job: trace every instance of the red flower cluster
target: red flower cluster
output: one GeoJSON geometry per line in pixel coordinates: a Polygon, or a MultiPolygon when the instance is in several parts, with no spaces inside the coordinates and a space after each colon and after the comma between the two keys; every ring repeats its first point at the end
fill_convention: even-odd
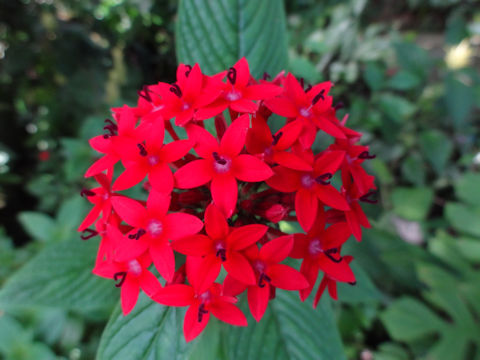
{"type": "Polygon", "coordinates": [[[210,314],[225,322],[239,326],[247,325],[246,317],[235,305],[238,295],[246,290],[251,314],[259,322],[277,288],[299,292],[302,301],[310,295],[320,270],[324,276],[314,299],[315,307],[327,285],[331,297],[337,299],[336,282],[355,283],[355,277],[350,267],[351,257],[342,255],[342,246],[352,234],[361,241],[362,228],[370,225],[360,205],[361,201],[371,202],[374,186],[373,177],[365,172],[361,164],[371,157],[366,146],[356,145],[362,135],[346,127],[345,121],[339,121],[329,93],[332,84],[328,82],[306,88],[292,75],[279,74],[272,82],[251,78],[247,61],[243,58],[227,71],[213,76],[203,75],[198,64],[178,66],[176,83],[146,86],[140,91],[137,107],[113,108],[113,120],[106,120],[105,133],[90,140],[91,146],[103,155],[86,171],[86,177],[93,177],[99,186],[82,192],[94,206],[80,226],[83,240],[97,235],[101,237],[94,274],[116,280],[116,287],[121,287],[121,304],[125,316],[135,306],[140,288],[156,302],[170,306],[188,306],[184,323],[184,334],[187,341],[196,337],[208,323],[210,314]],[[319,130],[333,137],[331,146],[317,154],[310,149],[319,130]],[[283,221],[299,221],[305,233],[288,235],[279,230],[278,222],[283,221]],[[302,259],[300,271],[281,263],[288,257],[302,259]],[[152,263],[163,279],[162,284],[150,270],[152,263]],[[181,139],[176,132],[183,127],[189,139],[181,139]],[[143,200],[133,199],[126,194],[141,195],[145,193],[143,200]],[[165,143],[165,129],[173,140],[165,143]],[[122,194],[118,192],[136,187],[138,190],[122,194]],[[271,132],[268,122],[280,130],[271,132]],[[216,137],[207,130],[215,128],[216,137]]]}

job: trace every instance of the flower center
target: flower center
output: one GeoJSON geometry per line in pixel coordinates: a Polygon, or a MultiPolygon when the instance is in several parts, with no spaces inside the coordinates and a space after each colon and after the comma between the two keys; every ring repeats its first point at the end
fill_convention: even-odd
{"type": "Polygon", "coordinates": [[[152,237],[156,237],[160,236],[163,232],[163,226],[162,222],[156,219],[151,219],[148,224],[146,228],[152,237]]]}
{"type": "Polygon", "coordinates": [[[311,114],[310,108],[312,107],[304,108],[303,106],[299,111],[300,115],[304,117],[308,118],[312,115],[311,114]]]}
{"type": "Polygon", "coordinates": [[[317,255],[322,252],[323,252],[320,239],[312,239],[308,247],[308,250],[311,255],[317,255]]]}
{"type": "Polygon", "coordinates": [[[216,252],[216,257],[219,257],[222,261],[226,261],[226,252],[225,245],[223,241],[219,241],[214,245],[216,252]]]}
{"type": "Polygon", "coordinates": [[[219,155],[216,151],[212,154],[214,159],[213,167],[216,173],[222,174],[226,173],[230,170],[232,165],[232,161],[230,158],[223,155],[219,155]]]}
{"type": "Polygon", "coordinates": [[[231,90],[225,94],[225,98],[229,101],[236,101],[242,98],[242,93],[234,89],[233,89],[231,90]]]}
{"type": "Polygon", "coordinates": [[[135,259],[128,262],[128,272],[135,276],[139,276],[142,272],[142,268],[140,263],[135,259]]]}
{"type": "Polygon", "coordinates": [[[160,159],[158,155],[149,155],[147,159],[148,163],[150,166],[154,166],[158,164],[160,161],[160,159]]]}
{"type": "Polygon", "coordinates": [[[183,103],[182,108],[181,106],[182,111],[185,111],[190,109],[190,105],[187,103],[183,103]]]}
{"type": "Polygon", "coordinates": [[[308,174],[306,174],[301,177],[301,185],[305,188],[310,189],[316,182],[312,175],[308,174]]]}
{"type": "Polygon", "coordinates": [[[265,270],[266,266],[264,262],[260,260],[256,260],[253,264],[254,270],[258,272],[259,273],[263,273],[265,270]]]}

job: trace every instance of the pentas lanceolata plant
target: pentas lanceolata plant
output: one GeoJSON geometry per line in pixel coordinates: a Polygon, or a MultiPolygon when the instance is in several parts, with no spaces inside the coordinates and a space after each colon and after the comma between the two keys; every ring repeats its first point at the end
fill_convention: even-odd
{"type": "Polygon", "coordinates": [[[373,157],[366,146],[358,145],[361,134],[346,127],[346,118],[339,122],[329,93],[331,82],[306,87],[292,75],[281,73],[272,81],[253,79],[247,61],[243,58],[227,71],[211,76],[203,75],[198,64],[192,66],[180,64],[175,84],[159,83],[140,90],[137,107],[113,108],[113,120],[106,120],[105,133],[90,140],[91,147],[103,155],[86,171],[86,177],[93,177],[99,186],[82,192],[94,206],[79,227],[85,240],[99,234],[101,238],[93,274],[114,279],[121,291],[121,305],[125,316],[134,308],[141,288],[153,301],[169,306],[187,307],[184,323],[184,336],[188,342],[200,334],[212,315],[232,325],[247,326],[246,317],[236,305],[238,295],[246,291],[250,310],[256,321],[260,321],[277,288],[299,292],[302,302],[311,294],[319,273],[324,275],[312,304],[315,308],[326,287],[332,298],[337,299],[336,282],[355,283],[355,276],[350,267],[351,256],[342,254],[342,246],[352,234],[360,242],[363,228],[371,226],[359,203],[373,201],[374,179],[361,167],[364,161],[373,157]],[[312,152],[312,145],[319,130],[332,137],[332,144],[319,153],[312,152]],[[304,232],[292,235],[283,234],[278,225],[281,220],[299,222],[304,232]],[[121,195],[121,191],[141,186],[148,195],[144,201],[121,195]],[[272,112],[287,120],[275,134],[271,132],[267,122],[282,121],[271,118],[272,112]],[[299,271],[283,263],[289,257],[302,260],[299,271]],[[205,121],[214,121],[216,135],[205,130],[205,121]],[[177,134],[178,127],[184,127],[188,139],[181,139],[177,134]],[[336,173],[341,184],[337,189],[331,182],[336,173]],[[165,130],[174,141],[165,143],[165,130]],[[154,269],[160,274],[163,283],[150,271],[154,269]]]}

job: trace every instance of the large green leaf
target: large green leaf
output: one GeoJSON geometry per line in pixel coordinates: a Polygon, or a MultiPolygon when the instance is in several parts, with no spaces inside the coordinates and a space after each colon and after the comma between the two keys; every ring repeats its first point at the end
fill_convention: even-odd
{"type": "Polygon", "coordinates": [[[209,1],[193,0],[182,0],[179,6],[176,33],[176,49],[178,62],[193,64],[198,62],[205,73],[212,74],[229,68],[239,59],[244,56],[248,59],[253,76],[260,76],[266,71],[273,75],[286,67],[287,61],[286,30],[285,14],[282,1],[230,0],[213,0],[209,1]]]}
{"type": "Polygon", "coordinates": [[[425,187],[408,188],[398,187],[392,192],[393,211],[398,215],[406,219],[414,221],[424,220],[432,204],[434,194],[432,189],[425,187]]]}
{"type": "Polygon", "coordinates": [[[226,359],[230,360],[257,359],[344,359],[341,341],[337,331],[328,299],[322,300],[318,308],[314,311],[309,304],[300,303],[297,293],[278,291],[276,299],[270,303],[269,308],[261,322],[257,323],[249,316],[249,327],[242,328],[221,324],[212,317],[205,331],[196,339],[190,343],[185,343],[182,330],[184,310],[160,305],[141,295],[135,309],[126,317],[122,315],[120,307],[116,308],[103,334],[97,355],[97,360],[109,360],[138,359],[136,360],[187,359],[195,360],[204,359],[226,359]]]}
{"type": "Polygon", "coordinates": [[[0,306],[31,305],[83,310],[105,309],[113,305],[118,298],[117,292],[111,281],[96,277],[91,273],[94,263],[97,245],[95,241],[84,242],[78,241],[69,241],[50,245],[33,258],[10,278],[0,292],[0,306]]]}

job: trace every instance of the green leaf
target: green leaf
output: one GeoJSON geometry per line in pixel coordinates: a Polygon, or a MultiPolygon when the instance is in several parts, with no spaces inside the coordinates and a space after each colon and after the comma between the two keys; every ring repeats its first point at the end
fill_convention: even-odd
{"type": "Polygon", "coordinates": [[[226,351],[228,360],[253,359],[293,359],[304,360],[341,359],[345,358],[340,338],[336,327],[328,297],[323,297],[316,310],[312,310],[310,303],[301,303],[294,292],[278,291],[275,300],[271,301],[268,309],[261,321],[256,324],[250,316],[249,326],[245,328],[236,328],[230,327],[226,335],[226,351]]]}
{"type": "Polygon", "coordinates": [[[453,149],[453,145],[451,139],[442,132],[438,130],[433,129],[431,130],[427,130],[421,133],[419,139],[420,146],[423,153],[425,157],[429,162],[437,173],[442,173],[452,153],[453,149]]]}
{"type": "Polygon", "coordinates": [[[286,20],[282,1],[230,0],[214,0],[210,1],[192,0],[182,0],[179,6],[176,33],[176,54],[179,62],[193,64],[198,62],[205,74],[213,74],[227,69],[239,59],[244,56],[248,59],[252,76],[259,77],[266,71],[273,75],[286,68],[287,62],[286,20]]]}
{"type": "Polygon", "coordinates": [[[97,360],[122,359],[133,359],[140,360],[147,359],[164,360],[184,359],[187,349],[182,330],[183,318],[184,311],[177,308],[163,306],[153,301],[142,293],[134,309],[128,316],[124,316],[119,305],[114,310],[101,338],[97,354],[97,360]]]}
{"type": "Polygon", "coordinates": [[[374,62],[367,62],[363,75],[365,81],[369,87],[373,91],[378,91],[383,87],[385,78],[384,74],[384,70],[378,64],[374,62]]]}
{"type": "Polygon", "coordinates": [[[474,82],[469,78],[465,79],[461,78],[457,78],[454,74],[449,74],[445,79],[445,102],[450,117],[453,121],[454,128],[460,129],[466,125],[466,122],[475,104],[475,95],[474,88],[471,83],[474,82]]]}
{"type": "Polygon", "coordinates": [[[56,225],[52,218],[42,213],[36,212],[21,212],[18,217],[18,219],[26,231],[30,235],[35,239],[40,241],[47,242],[51,239],[56,225]]]}
{"type": "Polygon", "coordinates": [[[459,203],[448,203],[445,208],[446,218],[455,229],[460,232],[480,237],[480,207],[475,207],[469,206],[459,203]]]}
{"type": "Polygon", "coordinates": [[[166,307],[154,302],[142,294],[134,310],[127,317],[123,316],[119,305],[115,310],[102,336],[96,360],[125,359],[135,359],[139,360],[150,359],[160,360],[183,359],[197,360],[222,359],[234,360],[253,359],[344,359],[340,338],[335,325],[330,304],[327,298],[323,299],[317,309],[313,310],[309,304],[300,302],[297,295],[293,292],[277,291],[277,297],[271,303],[261,322],[257,323],[249,316],[249,327],[236,327],[220,323],[212,317],[206,329],[198,338],[187,344],[184,339],[182,329],[185,310],[171,307],[166,307]]]}
{"type": "Polygon", "coordinates": [[[291,59],[289,66],[291,72],[296,76],[300,78],[304,78],[308,82],[316,83],[316,82],[320,81],[321,77],[320,73],[318,71],[313,63],[309,59],[302,57],[296,56],[291,59]]]}
{"type": "Polygon", "coordinates": [[[415,105],[404,98],[399,96],[387,93],[385,93],[380,96],[379,102],[379,106],[382,111],[393,121],[397,123],[401,123],[405,120],[413,115],[416,109],[415,105]]]}
{"type": "Polygon", "coordinates": [[[418,86],[421,82],[421,80],[417,74],[408,71],[402,70],[395,74],[392,78],[388,80],[387,86],[395,90],[409,90],[418,86]]]}
{"type": "Polygon", "coordinates": [[[399,42],[394,45],[397,57],[397,61],[402,69],[410,72],[415,74],[421,78],[425,78],[431,69],[431,60],[427,51],[420,47],[414,43],[410,42],[399,42]]]}
{"type": "Polygon", "coordinates": [[[463,177],[458,180],[454,186],[457,197],[467,203],[472,205],[476,205],[480,204],[480,173],[474,173],[470,172],[464,174],[463,177]]]}
{"type": "Polygon", "coordinates": [[[403,297],[391,304],[381,316],[382,321],[390,334],[395,340],[404,341],[411,341],[416,339],[436,332],[445,326],[443,322],[427,307],[422,303],[413,298],[407,297],[403,297]]]}
{"type": "Polygon", "coordinates": [[[97,243],[93,241],[86,242],[74,241],[52,244],[45,248],[14,274],[8,280],[0,292],[0,306],[40,306],[82,310],[104,310],[112,306],[118,297],[118,292],[111,281],[94,276],[91,272],[94,265],[97,248],[97,243]]]}
{"type": "Polygon", "coordinates": [[[433,198],[433,190],[425,187],[407,188],[397,187],[392,193],[393,211],[398,215],[408,220],[417,221],[424,220],[432,204],[433,198]]]}
{"type": "Polygon", "coordinates": [[[412,183],[418,186],[421,186],[425,184],[426,172],[426,167],[422,158],[416,153],[412,153],[402,162],[402,166],[401,168],[403,177],[412,183]]]}
{"type": "Polygon", "coordinates": [[[354,286],[340,282],[337,284],[339,301],[351,304],[377,302],[381,300],[383,295],[377,288],[363,268],[356,262],[352,262],[351,267],[355,275],[356,283],[354,286]]]}

